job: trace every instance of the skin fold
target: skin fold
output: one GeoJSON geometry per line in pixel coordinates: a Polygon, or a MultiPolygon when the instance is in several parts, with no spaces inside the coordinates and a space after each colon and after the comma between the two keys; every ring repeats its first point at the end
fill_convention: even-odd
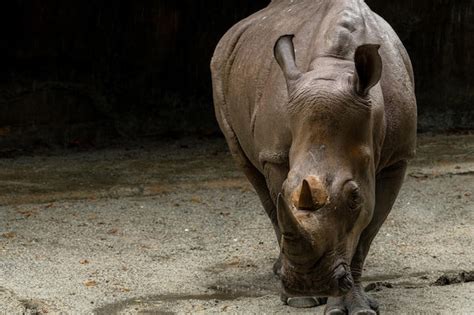
{"type": "Polygon", "coordinates": [[[216,117],[232,154],[255,189],[273,225],[282,252],[273,270],[281,277],[284,297],[301,297],[306,296],[329,297],[326,314],[376,314],[377,303],[364,293],[360,284],[361,271],[371,243],[390,211],[403,181],[408,160],[414,156],[416,136],[416,105],[412,67],[406,51],[392,28],[361,0],[289,0],[272,2],[269,6],[236,24],[226,33],[217,46],[211,64],[216,117]]]}

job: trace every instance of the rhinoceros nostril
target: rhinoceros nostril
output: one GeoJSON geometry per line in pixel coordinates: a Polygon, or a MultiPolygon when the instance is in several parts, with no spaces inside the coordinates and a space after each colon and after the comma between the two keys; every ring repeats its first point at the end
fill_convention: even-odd
{"type": "Polygon", "coordinates": [[[342,278],[338,280],[339,289],[344,292],[346,292],[350,290],[352,288],[353,284],[352,277],[351,279],[350,275],[347,275],[342,278]]]}
{"type": "Polygon", "coordinates": [[[345,276],[347,272],[346,269],[343,264],[339,264],[336,268],[334,272],[334,277],[337,279],[339,279],[345,276]]]}
{"type": "Polygon", "coordinates": [[[346,292],[350,290],[353,286],[353,281],[352,276],[350,272],[346,270],[346,269],[341,263],[336,269],[334,275],[336,281],[338,286],[341,291],[346,292]]]}

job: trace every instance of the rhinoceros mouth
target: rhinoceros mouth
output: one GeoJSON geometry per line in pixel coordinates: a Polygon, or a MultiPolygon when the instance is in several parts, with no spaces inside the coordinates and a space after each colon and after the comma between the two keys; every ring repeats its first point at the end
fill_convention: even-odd
{"type": "Polygon", "coordinates": [[[340,262],[334,268],[322,275],[320,271],[314,270],[309,273],[299,273],[286,269],[282,274],[282,285],[285,295],[290,296],[341,296],[348,292],[353,287],[353,281],[349,266],[344,262],[340,262]]]}

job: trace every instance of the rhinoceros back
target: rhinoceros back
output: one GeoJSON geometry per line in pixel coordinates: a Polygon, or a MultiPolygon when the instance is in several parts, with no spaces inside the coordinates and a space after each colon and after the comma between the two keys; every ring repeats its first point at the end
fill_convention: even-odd
{"type": "Polygon", "coordinates": [[[267,132],[259,132],[255,125],[266,123],[277,127],[272,137],[289,139],[284,113],[288,98],[285,80],[273,56],[273,47],[277,39],[283,34],[295,34],[294,40],[297,64],[302,72],[313,70],[315,60],[322,56],[351,60],[358,45],[369,43],[380,44],[384,68],[381,84],[384,95],[387,118],[386,145],[383,163],[388,164],[399,155],[409,154],[414,148],[414,140],[396,130],[402,127],[398,122],[410,120],[404,128],[415,129],[416,125],[416,111],[413,88],[413,79],[411,67],[407,54],[392,28],[381,18],[374,14],[362,0],[317,1],[313,0],[275,0],[267,7],[236,24],[223,37],[217,47],[212,62],[213,83],[216,112],[223,116],[234,132],[243,150],[255,166],[259,169],[258,154],[268,146],[273,146],[267,132]]]}

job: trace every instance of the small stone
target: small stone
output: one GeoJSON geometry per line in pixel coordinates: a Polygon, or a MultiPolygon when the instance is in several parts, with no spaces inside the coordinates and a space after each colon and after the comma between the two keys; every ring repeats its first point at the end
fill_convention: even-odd
{"type": "Polygon", "coordinates": [[[3,233],[2,235],[4,238],[11,239],[15,238],[16,234],[15,232],[5,232],[7,233],[3,233]]]}
{"type": "Polygon", "coordinates": [[[94,280],[86,280],[85,282],[84,280],[84,285],[87,287],[93,287],[97,285],[97,282],[94,280]]]}

